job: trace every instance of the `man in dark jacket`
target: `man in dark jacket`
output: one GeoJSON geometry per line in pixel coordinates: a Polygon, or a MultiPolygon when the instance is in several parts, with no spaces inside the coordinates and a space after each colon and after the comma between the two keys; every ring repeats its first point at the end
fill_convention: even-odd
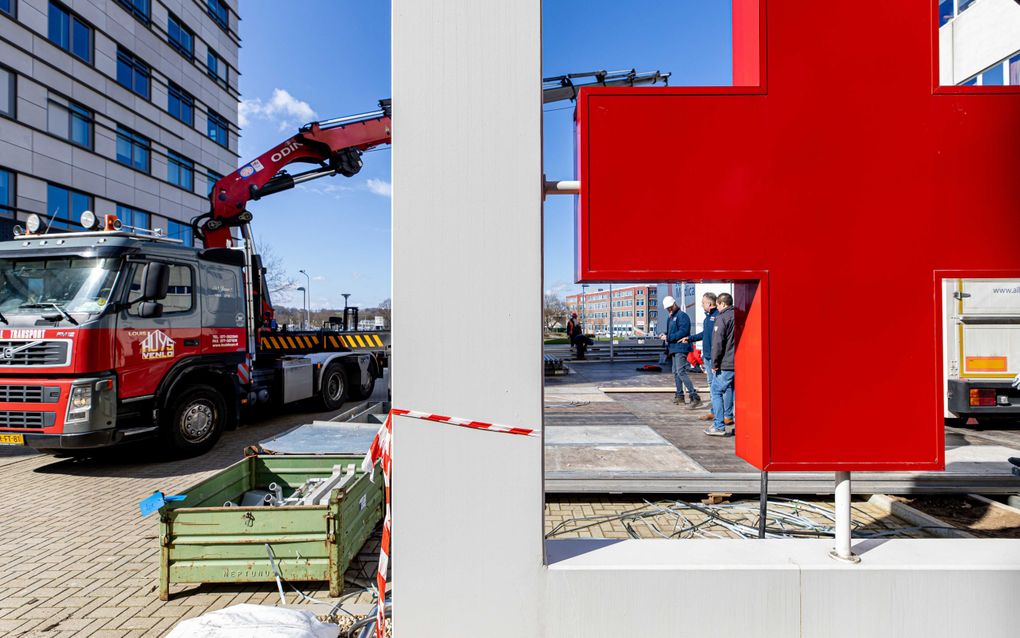
{"type": "Polygon", "coordinates": [[[592,340],[583,333],[583,329],[581,325],[578,321],[576,313],[572,313],[567,325],[568,338],[570,342],[576,349],[576,358],[583,361],[586,357],[586,350],[588,346],[592,344],[592,340]]]}
{"type": "Polygon", "coordinates": [[[719,312],[715,320],[712,337],[712,366],[715,377],[711,387],[712,406],[715,422],[705,430],[705,434],[713,436],[727,436],[726,426],[734,423],[735,328],[732,296],[726,292],[717,296],[717,305],[719,312]]]}
{"type": "Polygon", "coordinates": [[[660,337],[668,344],[668,349],[671,357],[676,389],[674,400],[674,404],[684,404],[684,389],[686,388],[690,401],[688,408],[693,409],[700,405],[701,401],[688,374],[691,367],[686,355],[694,348],[690,343],[691,322],[686,313],[681,311],[674,298],[667,295],[663,300],[663,307],[670,313],[660,337]]]}
{"type": "MultiPolygon", "coordinates": [[[[713,330],[718,312],[716,305],[717,295],[708,291],[702,298],[702,307],[705,314],[702,331],[689,337],[691,343],[703,341],[702,353],[708,386],[711,392],[712,382],[715,376],[712,365],[712,342],[713,330]]],[[[713,421],[715,415],[711,412],[699,418],[704,421],[713,421]]]]}

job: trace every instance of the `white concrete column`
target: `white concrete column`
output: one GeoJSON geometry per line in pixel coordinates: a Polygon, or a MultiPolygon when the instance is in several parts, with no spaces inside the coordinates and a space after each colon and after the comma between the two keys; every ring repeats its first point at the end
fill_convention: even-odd
{"type": "MultiPolygon", "coordinates": [[[[541,8],[539,0],[393,0],[393,403],[399,407],[535,428],[541,427],[542,406],[541,157],[541,8]]],[[[398,636],[537,636],[542,570],[541,439],[472,431],[399,418],[394,425],[393,540],[394,626],[398,636]]]]}

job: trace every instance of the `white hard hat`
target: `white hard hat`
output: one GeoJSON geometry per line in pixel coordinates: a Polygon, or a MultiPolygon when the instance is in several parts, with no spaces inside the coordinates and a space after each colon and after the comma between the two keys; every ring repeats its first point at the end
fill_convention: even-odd
{"type": "Polygon", "coordinates": [[[662,299],[663,308],[668,310],[669,309],[676,304],[676,300],[671,296],[667,296],[662,299]]]}

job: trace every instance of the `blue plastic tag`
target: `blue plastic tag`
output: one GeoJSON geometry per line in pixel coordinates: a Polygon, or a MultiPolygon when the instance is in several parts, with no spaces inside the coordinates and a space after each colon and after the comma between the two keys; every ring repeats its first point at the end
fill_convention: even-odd
{"type": "Polygon", "coordinates": [[[156,491],[150,496],[138,503],[142,517],[145,517],[161,509],[169,502],[178,502],[186,499],[186,495],[179,495],[165,496],[161,491],[156,491]]]}

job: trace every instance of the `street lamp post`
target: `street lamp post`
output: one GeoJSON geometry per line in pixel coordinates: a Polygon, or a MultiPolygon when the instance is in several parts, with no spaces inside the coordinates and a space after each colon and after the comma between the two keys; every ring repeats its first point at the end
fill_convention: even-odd
{"type": "MultiPolygon", "coordinates": [[[[348,299],[351,295],[351,293],[341,293],[344,299],[343,324],[345,330],[350,330],[350,327],[348,325],[348,299]]],[[[357,329],[357,326],[354,327],[357,329]]]]}
{"type": "Polygon", "coordinates": [[[310,278],[307,272],[303,269],[298,271],[306,277],[306,286],[305,288],[306,292],[305,315],[306,330],[311,328],[310,317],[310,309],[308,304],[308,300],[310,297],[310,278]]]}
{"type": "Polygon", "coordinates": [[[585,310],[586,300],[586,290],[589,286],[589,284],[581,284],[582,291],[581,298],[581,323],[582,333],[583,335],[583,330],[586,324],[585,310]]]}
{"type": "Polygon", "coordinates": [[[303,294],[303,302],[305,307],[307,308],[307,291],[305,287],[298,287],[297,290],[302,292],[303,294]]]}
{"type": "Polygon", "coordinates": [[[612,284],[609,284],[610,312],[609,320],[610,342],[610,362],[614,362],[614,350],[615,336],[613,314],[614,316],[613,303],[613,288],[612,284]]]}

